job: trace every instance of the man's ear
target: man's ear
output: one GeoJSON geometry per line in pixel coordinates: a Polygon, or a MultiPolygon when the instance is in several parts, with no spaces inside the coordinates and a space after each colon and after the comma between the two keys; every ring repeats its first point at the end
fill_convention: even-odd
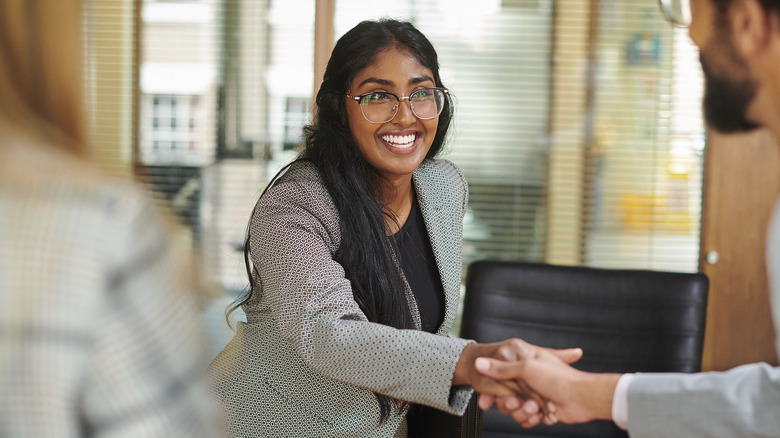
{"type": "Polygon", "coordinates": [[[727,17],[731,30],[734,43],[736,48],[741,55],[748,58],[756,54],[767,47],[770,42],[774,23],[771,16],[761,4],[759,0],[734,0],[728,8],[727,17]]]}

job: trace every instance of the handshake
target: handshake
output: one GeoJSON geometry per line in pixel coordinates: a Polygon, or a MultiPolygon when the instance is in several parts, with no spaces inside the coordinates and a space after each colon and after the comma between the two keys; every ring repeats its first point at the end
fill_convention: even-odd
{"type": "Polygon", "coordinates": [[[582,350],[578,348],[555,350],[533,345],[519,339],[509,339],[501,342],[486,344],[470,344],[464,349],[455,372],[453,383],[469,382],[479,394],[478,406],[485,411],[495,404],[500,412],[507,414],[524,427],[532,427],[540,423],[550,425],[558,422],[569,423],[580,423],[596,420],[612,420],[612,397],[621,374],[596,374],[580,371],[569,365],[582,357],[582,350]]]}

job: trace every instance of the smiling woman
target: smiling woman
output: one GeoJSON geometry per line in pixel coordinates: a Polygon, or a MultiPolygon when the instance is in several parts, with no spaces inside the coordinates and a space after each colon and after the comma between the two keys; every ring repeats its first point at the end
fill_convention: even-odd
{"type": "MultiPolygon", "coordinates": [[[[436,89],[431,69],[423,66],[407,49],[393,45],[377,54],[372,64],[358,73],[350,85],[350,96],[355,95],[365,96],[354,104],[347,105],[346,109],[350,130],[362,156],[384,179],[384,187],[379,195],[396,217],[405,218],[410,210],[412,203],[412,173],[428,154],[437,131],[438,116],[444,105],[443,93],[436,89]],[[435,94],[442,94],[441,105],[429,104],[435,94]],[[414,109],[414,101],[419,102],[418,109],[426,118],[420,117],[414,109]],[[405,96],[402,101],[397,95],[405,96]],[[425,95],[432,97],[426,101],[425,95]]],[[[394,229],[395,221],[389,220],[389,226],[394,229]]]]}
{"type": "Polygon", "coordinates": [[[436,158],[443,145],[452,117],[452,103],[440,77],[437,53],[427,38],[408,22],[387,20],[362,22],[339,39],[332,53],[317,98],[314,124],[306,128],[306,147],[298,158],[274,179],[257,203],[248,226],[245,255],[251,288],[239,304],[248,318],[211,366],[216,392],[224,407],[232,436],[414,436],[408,415],[419,415],[418,405],[462,415],[474,391],[511,395],[517,387],[481,377],[473,367],[476,356],[512,359],[519,354],[512,341],[484,345],[448,336],[459,305],[462,258],[462,225],[468,197],[467,183],[454,163],[436,158]]]}

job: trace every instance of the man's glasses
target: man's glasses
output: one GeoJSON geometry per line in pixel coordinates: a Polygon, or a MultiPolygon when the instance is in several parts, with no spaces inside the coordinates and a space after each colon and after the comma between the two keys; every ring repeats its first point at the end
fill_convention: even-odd
{"type": "Polygon", "coordinates": [[[677,26],[684,27],[690,26],[692,13],[691,12],[691,0],[659,0],[660,7],[666,19],[677,26]]]}
{"type": "Polygon", "coordinates": [[[428,120],[437,117],[443,109],[448,89],[437,87],[432,87],[416,90],[407,97],[400,97],[393,93],[381,91],[371,92],[355,96],[347,94],[349,98],[359,103],[363,115],[370,123],[385,123],[390,121],[395,117],[402,100],[408,100],[414,115],[419,119],[428,120]]]}

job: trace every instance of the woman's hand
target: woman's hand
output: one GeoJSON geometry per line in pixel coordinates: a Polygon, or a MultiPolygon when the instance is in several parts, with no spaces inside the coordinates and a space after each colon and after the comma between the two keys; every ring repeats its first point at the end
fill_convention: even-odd
{"type": "Polygon", "coordinates": [[[464,348],[456,365],[452,381],[453,386],[460,385],[470,385],[478,392],[501,396],[513,395],[513,391],[501,382],[488,377],[478,372],[475,367],[476,357],[487,357],[508,361],[515,361],[521,359],[523,350],[518,350],[523,344],[516,343],[514,339],[493,343],[470,343],[464,348]]]}

